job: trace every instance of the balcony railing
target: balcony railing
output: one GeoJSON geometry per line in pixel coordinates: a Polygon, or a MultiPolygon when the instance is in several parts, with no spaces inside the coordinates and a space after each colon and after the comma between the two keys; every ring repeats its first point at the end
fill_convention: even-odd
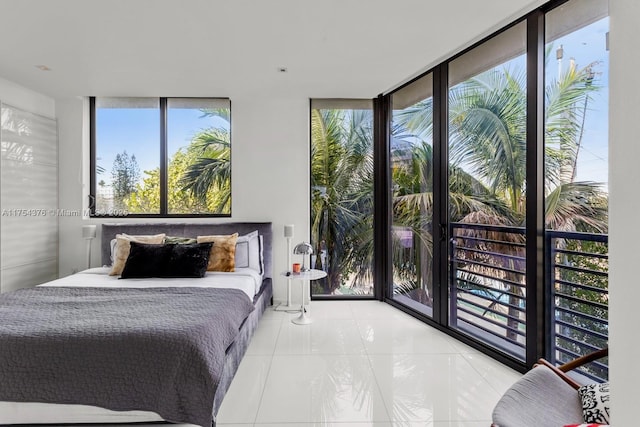
{"type": "MultiPolygon", "coordinates": [[[[552,358],[556,363],[561,364],[593,351],[607,346],[608,334],[608,236],[603,234],[594,234],[550,231],[546,231],[547,262],[548,267],[546,285],[553,304],[551,312],[552,326],[549,343],[552,358]]],[[[583,375],[598,380],[608,380],[608,358],[585,366],[580,371],[583,375]]]]}
{"type": "MultiPolygon", "coordinates": [[[[526,253],[524,228],[482,224],[452,223],[450,227],[451,238],[449,271],[450,319],[451,326],[521,360],[525,361],[526,329],[526,294],[525,281],[526,253]]],[[[545,266],[546,272],[545,285],[550,307],[545,307],[549,320],[548,358],[555,363],[560,364],[607,345],[608,327],[608,235],[564,232],[548,230],[545,234],[546,259],[545,266]]],[[[604,379],[608,377],[607,359],[586,366],[581,373],[591,378],[604,379]]]]}

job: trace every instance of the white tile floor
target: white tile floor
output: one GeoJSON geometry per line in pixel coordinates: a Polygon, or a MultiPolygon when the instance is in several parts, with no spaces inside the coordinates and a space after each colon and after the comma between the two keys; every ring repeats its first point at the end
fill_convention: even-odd
{"type": "Polygon", "coordinates": [[[388,305],[377,301],[313,301],[310,310],[313,324],[301,326],[289,322],[296,315],[267,309],[218,414],[218,427],[310,427],[314,426],[355,427],[414,427],[419,426],[442,427],[486,427],[490,426],[491,410],[501,395],[520,375],[516,372],[388,305]]]}

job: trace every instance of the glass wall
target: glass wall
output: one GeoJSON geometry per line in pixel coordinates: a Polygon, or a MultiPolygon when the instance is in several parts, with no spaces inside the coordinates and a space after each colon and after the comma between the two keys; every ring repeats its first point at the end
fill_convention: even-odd
{"type": "MultiPolygon", "coordinates": [[[[373,291],[371,276],[374,232],[377,252],[375,276],[387,302],[522,370],[544,357],[558,364],[606,346],[608,334],[607,138],[608,128],[608,0],[550,2],[495,34],[376,100],[376,148],[376,169],[382,176],[373,177],[372,106],[355,106],[353,100],[312,100],[312,239],[315,250],[314,267],[326,270],[330,278],[314,284],[313,295],[371,295],[373,291]],[[379,202],[373,223],[373,188],[379,202]]],[[[581,373],[592,378],[607,379],[607,360],[587,366],[581,373]]]]}
{"type": "MultiPolygon", "coordinates": [[[[389,183],[382,181],[377,191],[390,191],[391,225],[384,225],[389,236],[387,270],[380,274],[393,284],[385,288],[388,301],[446,329],[462,339],[521,369],[544,357],[558,364],[607,346],[608,318],[607,154],[608,150],[608,0],[572,0],[548,4],[462,53],[437,65],[418,79],[389,93],[380,104],[389,111],[387,122],[389,183]]],[[[584,367],[582,374],[595,379],[607,379],[607,359],[584,367]]]]}
{"type": "Polygon", "coordinates": [[[393,298],[400,302],[413,308],[428,316],[433,316],[433,140],[433,74],[428,74],[414,82],[393,93],[391,97],[392,115],[389,151],[391,171],[392,233],[391,234],[392,256],[393,298]]]}
{"type": "Polygon", "coordinates": [[[451,327],[498,348],[515,357],[524,360],[526,343],[526,294],[525,290],[526,256],[525,240],[526,170],[527,155],[526,144],[527,95],[526,88],[526,22],[522,22],[468,52],[449,63],[448,127],[449,209],[450,250],[449,277],[449,323],[451,327]]]}
{"type": "MultiPolygon", "coordinates": [[[[545,100],[546,238],[550,262],[548,291],[551,295],[551,347],[549,357],[553,360],[562,363],[606,346],[608,333],[608,247],[607,243],[608,223],[607,207],[608,203],[608,53],[607,38],[609,29],[608,2],[600,0],[587,2],[572,0],[546,14],[545,40],[547,56],[545,66],[546,96],[545,100]]],[[[592,363],[583,369],[583,374],[598,378],[607,379],[606,360],[601,363],[592,363]]]]}
{"type": "Polygon", "coordinates": [[[312,267],[327,271],[327,278],[312,282],[312,296],[333,296],[346,297],[373,296],[372,262],[373,258],[373,113],[371,100],[315,99],[311,101],[311,243],[314,248],[312,267]]]}

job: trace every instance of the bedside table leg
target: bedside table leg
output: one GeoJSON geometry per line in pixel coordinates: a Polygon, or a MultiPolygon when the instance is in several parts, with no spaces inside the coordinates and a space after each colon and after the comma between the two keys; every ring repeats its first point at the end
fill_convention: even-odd
{"type": "Polygon", "coordinates": [[[292,323],[296,324],[301,325],[311,324],[312,322],[311,318],[306,315],[305,306],[305,290],[307,286],[304,285],[310,285],[310,281],[305,280],[303,285],[302,292],[302,299],[301,304],[300,315],[292,320],[292,323]]]}

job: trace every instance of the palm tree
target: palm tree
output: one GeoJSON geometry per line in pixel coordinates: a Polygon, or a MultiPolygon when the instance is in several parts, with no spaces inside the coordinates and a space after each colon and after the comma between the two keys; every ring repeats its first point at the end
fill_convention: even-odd
{"type": "MultiPolygon", "coordinates": [[[[218,127],[203,130],[194,136],[189,149],[197,151],[197,159],[186,170],[180,181],[184,191],[188,191],[195,197],[210,206],[215,213],[231,213],[231,169],[230,146],[230,136],[227,129],[218,127]]],[[[203,116],[218,117],[228,122],[229,118],[229,109],[209,109],[203,111],[203,116]]]]}
{"type": "MultiPolygon", "coordinates": [[[[325,251],[328,275],[323,284],[322,294],[332,294],[349,279],[351,288],[359,288],[371,281],[371,269],[373,253],[373,159],[372,112],[368,110],[313,109],[311,115],[312,145],[311,151],[312,223],[312,241],[316,247],[316,254],[325,251]]],[[[316,256],[316,266],[320,269],[321,257],[316,256]]]]}
{"type": "MultiPolygon", "coordinates": [[[[449,174],[450,220],[498,225],[521,226],[525,219],[526,109],[525,76],[520,72],[507,69],[493,69],[450,89],[450,169],[449,174]]],[[[606,230],[606,201],[597,183],[573,182],[585,111],[575,106],[585,105],[591,92],[595,89],[591,65],[581,70],[571,69],[557,82],[551,82],[547,88],[546,105],[545,139],[547,182],[546,221],[548,228],[601,231],[606,230]]],[[[394,222],[409,225],[419,220],[430,221],[430,194],[412,184],[394,194],[394,222]]],[[[395,134],[407,134],[425,140],[431,138],[432,107],[429,99],[394,115],[395,134]]],[[[505,243],[475,249],[486,252],[506,252],[511,256],[488,258],[484,262],[494,263],[496,268],[516,270],[525,268],[517,258],[525,254],[510,243],[519,243],[517,237],[510,235],[505,243]]],[[[507,285],[505,291],[510,293],[510,303],[515,306],[523,287],[507,285]]],[[[416,170],[428,169],[430,165],[415,166],[407,164],[405,174],[424,180],[416,170]]],[[[495,273],[497,278],[502,277],[506,282],[523,283],[523,276],[495,273]]],[[[492,238],[487,231],[471,230],[467,237],[492,238]]],[[[430,156],[413,155],[412,161],[431,162],[430,156]]],[[[394,176],[394,183],[399,184],[408,180],[394,176]]],[[[429,233],[427,227],[420,227],[422,234],[429,233]]],[[[430,237],[424,236],[420,239],[427,243],[430,237]]],[[[416,146],[416,152],[423,151],[424,147],[416,146]]],[[[513,311],[508,314],[514,318],[518,313],[513,311]]],[[[516,327],[515,323],[507,321],[509,326],[516,327]]]]}

